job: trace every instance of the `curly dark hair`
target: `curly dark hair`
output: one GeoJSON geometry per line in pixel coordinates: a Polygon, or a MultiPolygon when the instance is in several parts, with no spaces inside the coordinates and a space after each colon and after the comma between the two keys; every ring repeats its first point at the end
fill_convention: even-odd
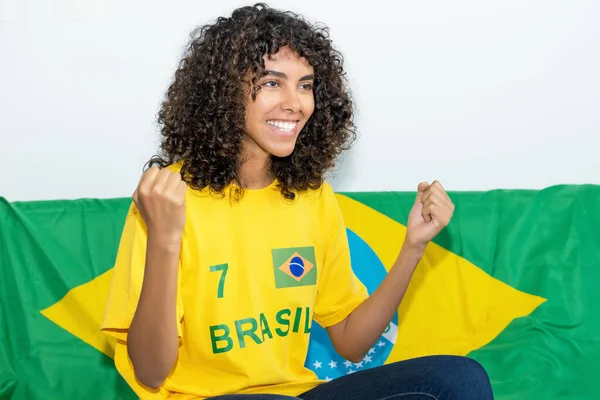
{"type": "Polygon", "coordinates": [[[327,27],[310,24],[297,14],[273,9],[262,3],[235,9],[230,18],[218,17],[215,23],[195,28],[157,116],[161,131],[161,154],[151,158],[147,165],[164,167],[181,161],[181,176],[194,189],[209,188],[222,194],[224,188],[237,178],[245,127],[245,106],[249,87],[254,101],[257,91],[256,81],[266,73],[263,56],[276,54],[281,47],[286,46],[308,61],[314,70],[315,81],[313,87],[315,110],[300,133],[293,153],[286,157],[271,156],[271,172],[278,181],[281,192],[286,198],[295,198],[294,193],[310,189],[318,189],[323,183],[325,172],[334,166],[337,156],[349,147],[356,138],[355,126],[352,121],[353,109],[350,93],[347,89],[342,55],[333,48],[327,27]],[[244,77],[247,73],[252,75],[251,87],[244,84],[244,77]]]}

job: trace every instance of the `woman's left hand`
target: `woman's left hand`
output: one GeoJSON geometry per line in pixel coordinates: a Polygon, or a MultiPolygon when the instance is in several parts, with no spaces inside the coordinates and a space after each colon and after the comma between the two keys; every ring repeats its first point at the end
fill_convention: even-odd
{"type": "Polygon", "coordinates": [[[440,231],[448,225],[453,215],[455,207],[453,203],[442,186],[438,181],[434,181],[431,185],[426,182],[421,182],[418,186],[416,199],[408,218],[406,239],[405,244],[420,250],[424,250],[427,245],[440,231]]]}

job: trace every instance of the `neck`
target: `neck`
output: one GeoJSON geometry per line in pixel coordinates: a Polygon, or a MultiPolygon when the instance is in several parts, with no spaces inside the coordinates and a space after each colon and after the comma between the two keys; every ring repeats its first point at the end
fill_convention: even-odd
{"type": "Polygon", "coordinates": [[[270,157],[268,153],[262,152],[250,152],[245,154],[242,162],[238,170],[238,183],[240,187],[252,190],[265,188],[272,183],[274,178],[270,169],[270,157]]]}

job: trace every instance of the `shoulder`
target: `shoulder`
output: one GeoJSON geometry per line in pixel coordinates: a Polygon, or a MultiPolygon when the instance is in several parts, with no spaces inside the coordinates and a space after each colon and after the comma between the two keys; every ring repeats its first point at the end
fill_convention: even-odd
{"type": "Polygon", "coordinates": [[[323,182],[318,188],[305,190],[306,191],[296,192],[298,199],[302,199],[306,201],[321,202],[330,200],[335,197],[334,191],[331,185],[327,181],[323,181],[323,182]]]}
{"type": "Polygon", "coordinates": [[[323,200],[325,202],[328,204],[333,203],[337,203],[336,196],[335,192],[331,184],[326,181],[324,181],[320,188],[317,190],[320,190],[320,196],[323,200]]]}
{"type": "Polygon", "coordinates": [[[333,188],[329,182],[325,181],[324,180],[321,186],[321,190],[325,191],[328,194],[333,195],[334,193],[334,192],[333,188]]]}
{"type": "Polygon", "coordinates": [[[317,188],[301,192],[298,197],[299,203],[309,204],[312,209],[319,209],[324,219],[337,218],[339,211],[339,205],[337,196],[333,188],[330,183],[325,181],[317,188]]]}

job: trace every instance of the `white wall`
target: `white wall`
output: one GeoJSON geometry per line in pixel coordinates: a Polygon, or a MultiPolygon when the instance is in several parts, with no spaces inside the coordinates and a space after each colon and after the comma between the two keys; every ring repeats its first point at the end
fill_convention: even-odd
{"type": "MultiPolygon", "coordinates": [[[[336,190],[413,190],[420,179],[439,179],[449,190],[483,190],[497,188],[539,188],[562,183],[600,183],[600,2],[592,0],[532,1],[394,1],[342,2],[275,0],[270,5],[293,10],[328,24],[339,49],[344,53],[357,105],[361,138],[333,178],[336,190]]],[[[0,195],[13,200],[128,196],[133,191],[145,160],[156,151],[158,133],[153,119],[191,29],[242,4],[234,0],[200,1],[0,0],[0,195]]]]}

